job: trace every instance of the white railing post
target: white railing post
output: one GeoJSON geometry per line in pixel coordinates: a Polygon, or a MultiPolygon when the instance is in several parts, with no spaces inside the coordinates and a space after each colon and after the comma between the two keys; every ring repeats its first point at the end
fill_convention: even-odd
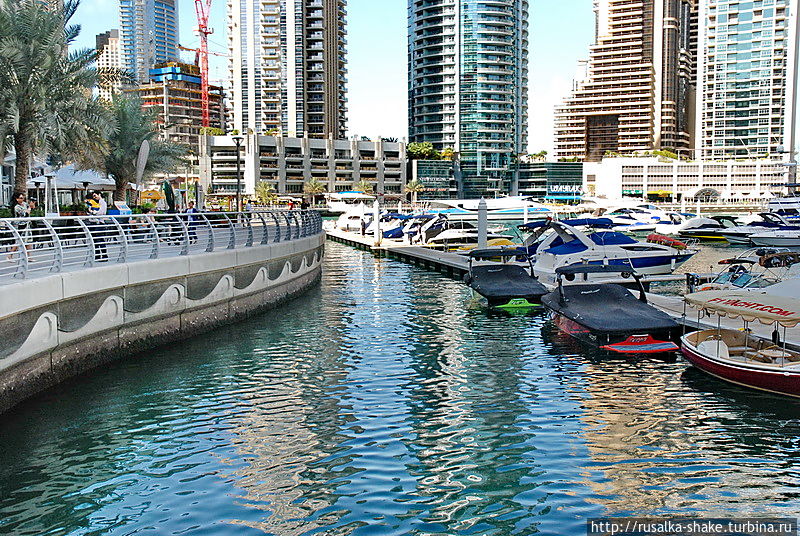
{"type": "Polygon", "coordinates": [[[208,236],[209,234],[208,244],[205,251],[208,252],[213,252],[214,250],[215,244],[213,228],[209,220],[205,214],[201,212],[200,214],[202,217],[208,229],[208,236]]]}
{"type": "Polygon", "coordinates": [[[150,259],[156,259],[159,257],[160,249],[159,245],[160,241],[160,237],[158,231],[155,219],[152,215],[145,215],[146,220],[151,223],[154,237],[153,243],[153,247],[150,255],[150,259]]]}
{"type": "Polygon", "coordinates": [[[230,217],[229,217],[227,213],[222,213],[226,220],[230,231],[229,243],[227,249],[234,249],[236,244],[236,236],[234,224],[230,217]]]}
{"type": "Polygon", "coordinates": [[[117,260],[118,263],[123,263],[127,262],[128,254],[128,242],[127,235],[124,229],[121,224],[116,217],[111,217],[120,238],[120,254],[117,260]]]}
{"type": "Polygon", "coordinates": [[[60,238],[51,223],[46,219],[41,219],[42,223],[46,226],[51,235],[54,249],[54,262],[50,269],[51,272],[61,272],[63,265],[63,247],[60,238]]]}
{"type": "Polygon", "coordinates": [[[95,243],[94,238],[91,233],[89,228],[84,220],[84,217],[78,217],[77,220],[82,230],[85,234],[88,247],[88,254],[87,258],[85,262],[90,267],[94,265],[96,256],[96,247],[95,243]]]}

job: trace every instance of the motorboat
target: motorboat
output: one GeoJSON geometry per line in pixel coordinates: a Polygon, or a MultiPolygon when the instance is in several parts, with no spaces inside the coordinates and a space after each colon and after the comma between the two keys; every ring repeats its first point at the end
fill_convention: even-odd
{"type": "Polygon", "coordinates": [[[553,312],[553,321],[560,330],[582,341],[619,354],[652,354],[678,351],[679,347],[671,339],[679,325],[667,314],[647,303],[646,294],[639,275],[632,268],[616,265],[580,265],[557,268],[558,287],[542,298],[542,303],[553,312]],[[635,297],[630,290],[621,285],[613,283],[592,283],[588,281],[590,275],[598,275],[631,278],[638,285],[639,297],[635,297]],[[564,280],[572,281],[572,284],[564,284],[564,280]]]}
{"type": "Polygon", "coordinates": [[[686,224],[691,218],[691,217],[681,213],[675,212],[668,212],[666,215],[668,220],[660,220],[655,226],[654,232],[663,235],[677,235],[682,230],[683,230],[686,224]]]}
{"type": "Polygon", "coordinates": [[[707,290],[744,289],[750,290],[764,288],[775,284],[787,278],[800,276],[800,254],[792,252],[785,248],[752,248],[735,257],[723,259],[717,263],[724,268],[710,281],[705,283],[695,283],[700,277],[688,278],[690,292],[707,290]]]}
{"type": "MultiPolygon", "coordinates": [[[[697,249],[657,243],[643,242],[619,232],[599,230],[590,231],[599,225],[588,220],[589,229],[585,232],[563,221],[559,222],[553,221],[548,223],[549,234],[545,235],[541,241],[535,243],[535,252],[534,275],[545,285],[556,286],[556,270],[561,267],[579,265],[607,265],[628,267],[640,274],[652,275],[672,273],[675,269],[697,253],[697,249]]],[[[534,247],[526,240],[525,245],[534,247]]],[[[603,273],[594,273],[599,277],[603,273]]]]}
{"type": "MultiPolygon", "coordinates": [[[[551,208],[535,201],[533,198],[525,196],[506,196],[502,197],[485,199],[487,207],[487,220],[511,220],[538,219],[550,217],[554,215],[551,208]]],[[[439,200],[429,201],[428,212],[446,215],[451,221],[460,220],[477,220],[480,199],[464,199],[446,200],[439,200]]]]}
{"type": "Polygon", "coordinates": [[[722,241],[726,240],[725,236],[721,233],[726,229],[736,227],[740,224],[736,219],[730,216],[713,216],[711,217],[698,217],[692,218],[685,223],[685,227],[677,233],[680,238],[687,239],[695,239],[705,241],[722,241]]]}
{"type": "Polygon", "coordinates": [[[612,230],[622,232],[647,232],[655,230],[659,217],[646,210],[636,207],[622,208],[604,212],[601,217],[610,219],[612,222],[612,230]]]}
{"type": "Polygon", "coordinates": [[[365,205],[361,204],[351,205],[348,211],[340,215],[336,222],[336,228],[347,231],[358,232],[365,231],[372,216],[370,209],[365,205]]]}
{"type": "Polygon", "coordinates": [[[800,218],[800,195],[790,195],[785,197],[780,197],[774,198],[768,201],[767,208],[769,212],[777,214],[789,220],[794,220],[800,218]]]}
{"type": "Polygon", "coordinates": [[[796,230],[800,231],[800,226],[794,225],[778,214],[765,212],[758,215],[761,221],[754,221],[747,224],[728,228],[720,231],[720,234],[729,242],[733,244],[748,244],[751,242],[750,237],[754,234],[777,230],[796,230]]]}
{"type": "Polygon", "coordinates": [[[439,234],[446,229],[448,221],[446,216],[426,213],[411,216],[408,220],[408,223],[402,228],[402,235],[409,243],[422,245],[427,243],[439,234]]]}
{"type": "Polygon", "coordinates": [[[549,291],[531,275],[531,266],[526,267],[512,261],[519,258],[524,258],[530,264],[530,259],[524,250],[516,248],[485,248],[472,250],[468,253],[469,259],[469,272],[465,277],[465,281],[475,293],[486,299],[489,307],[509,311],[527,310],[541,306],[541,297],[549,291]]]}
{"type": "MultiPolygon", "coordinates": [[[[478,228],[448,228],[446,224],[443,230],[430,238],[424,244],[429,247],[442,247],[446,249],[451,249],[465,246],[478,244],[479,238],[478,228]]],[[[510,241],[514,238],[512,235],[487,231],[486,236],[487,240],[506,240],[510,241]]]]}
{"type": "Polygon", "coordinates": [[[732,290],[713,290],[687,294],[684,298],[688,305],[698,310],[698,318],[701,313],[743,319],[745,330],[722,328],[700,330],[683,336],[681,340],[681,351],[685,358],[695,367],[722,380],[743,386],[789,396],[800,397],[800,353],[786,347],[785,329],[797,326],[800,321],[800,300],[792,296],[770,294],[765,288],[760,291],[732,290]],[[772,338],[768,339],[753,336],[746,327],[751,321],[774,326],[772,338]]]}
{"type": "Polygon", "coordinates": [[[750,242],[757,246],[770,246],[796,248],[800,247],[800,228],[795,229],[782,229],[758,232],[750,235],[750,242]]]}
{"type": "MultiPolygon", "coordinates": [[[[377,198],[362,191],[346,191],[344,192],[334,192],[325,194],[326,203],[329,212],[333,214],[341,214],[353,212],[356,205],[363,205],[370,204],[377,198]]],[[[369,210],[365,208],[364,210],[369,210]]]]}

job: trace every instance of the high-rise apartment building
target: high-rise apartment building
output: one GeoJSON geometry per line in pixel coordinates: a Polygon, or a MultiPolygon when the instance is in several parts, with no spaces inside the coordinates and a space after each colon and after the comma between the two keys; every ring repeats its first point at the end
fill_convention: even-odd
{"type": "Polygon", "coordinates": [[[179,60],[178,0],[120,0],[120,32],[123,66],[135,79],[137,83],[146,83],[149,79],[149,72],[155,64],[179,60]]]}
{"type": "Polygon", "coordinates": [[[460,195],[471,197],[509,189],[504,183],[514,158],[527,149],[527,98],[528,0],[409,0],[408,8],[409,56],[409,134],[411,142],[430,142],[438,149],[452,148],[457,156],[456,179],[460,186],[460,195]]]}
{"type": "Polygon", "coordinates": [[[100,74],[99,91],[99,96],[105,100],[111,101],[113,94],[119,90],[121,86],[121,81],[115,72],[123,69],[120,44],[119,31],[115,29],[96,35],[96,41],[97,59],[96,66],[100,74]]]}
{"type": "Polygon", "coordinates": [[[234,129],[244,132],[249,129],[256,133],[280,133],[286,136],[303,136],[344,138],[346,128],[346,84],[345,29],[346,0],[228,0],[231,89],[234,129]]]}
{"type": "Polygon", "coordinates": [[[798,47],[798,0],[706,0],[701,3],[699,19],[699,51],[704,61],[699,62],[697,77],[698,93],[696,150],[703,158],[736,157],[762,157],[768,154],[778,156],[778,151],[793,151],[795,139],[798,47]]]}
{"type": "Polygon", "coordinates": [[[695,60],[693,44],[697,13],[696,0],[595,0],[596,28],[595,42],[590,48],[585,79],[576,81],[572,93],[556,111],[555,130],[555,156],[593,161],[599,160],[608,151],[625,153],[656,149],[687,150],[691,144],[691,124],[694,95],[693,69],[695,60]]]}

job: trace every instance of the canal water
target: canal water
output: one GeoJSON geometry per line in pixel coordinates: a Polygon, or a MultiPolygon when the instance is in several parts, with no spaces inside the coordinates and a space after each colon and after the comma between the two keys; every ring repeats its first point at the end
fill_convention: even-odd
{"type": "Polygon", "coordinates": [[[347,535],[443,535],[584,534],[587,517],[611,515],[797,515],[800,490],[800,402],[738,389],[709,378],[678,360],[604,360],[555,330],[544,315],[502,316],[476,308],[461,282],[336,244],[328,244],[322,285],[301,298],[250,321],[113,364],[50,391],[0,417],[0,533],[19,535],[347,535]]]}

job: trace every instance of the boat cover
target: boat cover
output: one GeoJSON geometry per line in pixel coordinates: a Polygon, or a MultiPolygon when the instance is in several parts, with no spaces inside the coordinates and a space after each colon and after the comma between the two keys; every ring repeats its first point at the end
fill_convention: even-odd
{"type": "Polygon", "coordinates": [[[596,284],[564,285],[561,290],[557,289],[542,298],[542,303],[555,312],[587,328],[591,331],[610,335],[648,333],[676,328],[677,324],[670,316],[650,305],[638,300],[630,291],[621,285],[607,283],[596,284]],[[563,304],[560,294],[563,290],[564,299],[563,304]]]}
{"type": "Polygon", "coordinates": [[[522,266],[507,264],[499,264],[495,265],[472,266],[470,287],[491,302],[516,298],[525,298],[538,302],[548,291],[538,280],[530,276],[522,266]]]}

